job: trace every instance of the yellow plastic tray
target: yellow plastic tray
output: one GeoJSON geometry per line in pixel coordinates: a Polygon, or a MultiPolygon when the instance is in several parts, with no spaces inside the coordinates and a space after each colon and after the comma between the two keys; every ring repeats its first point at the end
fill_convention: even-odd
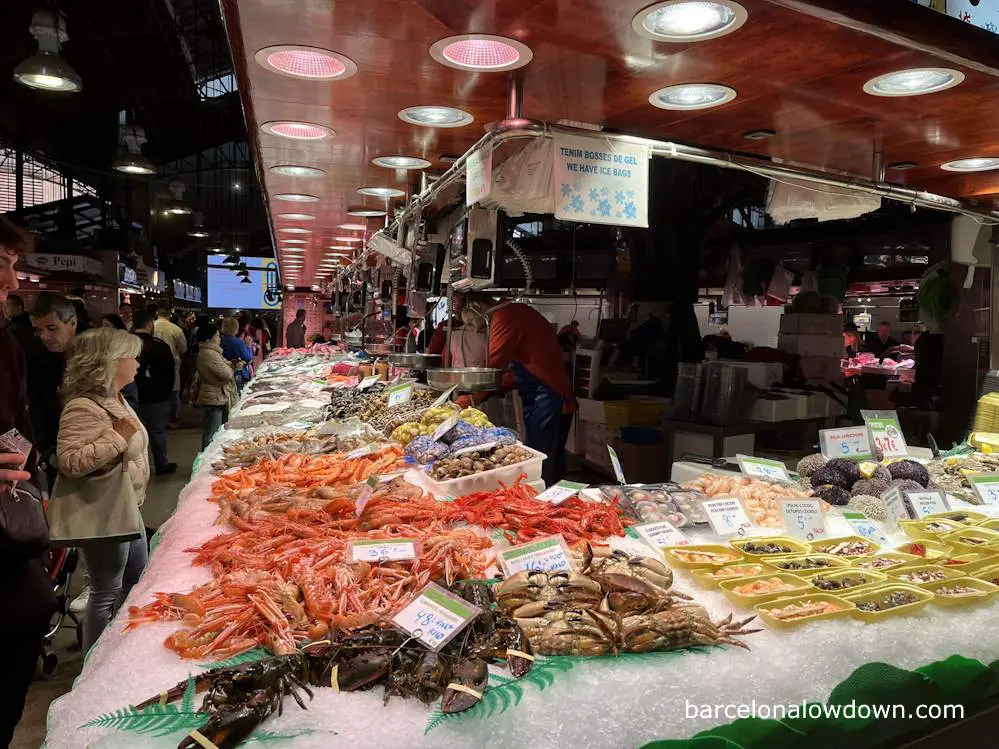
{"type": "Polygon", "coordinates": [[[933,520],[946,519],[955,521],[964,525],[977,525],[984,521],[990,520],[990,516],[975,511],[955,510],[951,510],[946,512],[932,514],[921,519],[926,520],[933,520]],[[962,516],[967,516],[967,519],[957,519],[962,516]]]}
{"type": "Polygon", "coordinates": [[[867,539],[857,535],[846,536],[812,542],[812,551],[818,553],[831,554],[846,559],[853,559],[876,554],[880,550],[880,546],[867,539]],[[862,554],[849,555],[831,552],[829,549],[833,548],[838,544],[847,542],[861,542],[865,544],[869,547],[869,551],[862,554]]]}
{"type": "Polygon", "coordinates": [[[988,549],[971,553],[959,553],[964,550],[957,550],[954,555],[934,560],[934,564],[946,567],[960,570],[964,574],[968,575],[991,566],[999,565],[999,552],[995,549],[988,549]],[[950,565],[944,563],[949,559],[965,562],[960,565],[950,565]]]}
{"type": "Polygon", "coordinates": [[[899,526],[903,533],[910,538],[917,540],[937,540],[947,533],[966,527],[962,524],[948,519],[942,519],[932,520],[925,519],[921,520],[899,520],[899,526]],[[945,525],[950,527],[935,530],[935,526],[945,525]]]}
{"type": "Polygon", "coordinates": [[[744,560],[743,554],[737,550],[727,545],[717,544],[704,544],[700,545],[688,545],[663,548],[663,553],[669,563],[676,567],[686,569],[716,568],[732,564],[744,560]],[[728,558],[712,561],[684,561],[683,554],[701,552],[720,555],[728,555],[728,558]]]}
{"type": "Polygon", "coordinates": [[[894,551],[913,555],[920,559],[931,561],[942,557],[951,555],[953,551],[952,547],[938,540],[932,539],[924,539],[922,540],[914,540],[898,546],[894,551]],[[925,555],[919,555],[909,549],[914,545],[922,545],[925,549],[925,555]]]}
{"type": "Polygon", "coordinates": [[[991,518],[991,517],[975,524],[975,527],[999,531],[999,518],[991,518]]]}
{"type": "Polygon", "coordinates": [[[942,572],[944,576],[943,581],[964,577],[966,573],[952,567],[945,567],[937,565],[925,563],[913,563],[890,569],[887,574],[892,578],[892,581],[924,588],[931,585],[935,585],[938,581],[920,582],[913,580],[906,580],[901,577],[904,575],[926,570],[942,572]]]}
{"type": "Polygon", "coordinates": [[[999,532],[975,526],[968,526],[941,536],[941,541],[948,544],[958,553],[976,553],[990,549],[994,550],[999,541],[999,532]],[[969,543],[962,539],[982,539],[982,544],[969,543]]]}
{"type": "Polygon", "coordinates": [[[844,617],[850,615],[855,608],[855,604],[841,597],[823,592],[809,593],[798,596],[777,599],[764,603],[756,605],[755,609],[761,619],[771,627],[787,629],[821,620],[844,617]],[[771,610],[781,608],[793,604],[802,604],[811,601],[823,601],[842,606],[842,610],[789,620],[780,619],[770,614],[771,610]]]}
{"type": "Polygon", "coordinates": [[[720,583],[719,587],[724,595],[736,605],[751,607],[759,603],[779,598],[792,596],[805,591],[816,591],[811,583],[799,576],[785,573],[770,573],[751,578],[724,581],[720,583]],[[735,588],[771,579],[778,579],[782,582],[794,586],[794,590],[784,590],[756,595],[747,594],[736,592],[735,588]]]}
{"type": "Polygon", "coordinates": [[[772,537],[756,537],[739,539],[730,541],[731,546],[736,548],[747,557],[755,559],[801,554],[806,554],[812,551],[809,544],[787,536],[774,536],[772,537]],[[745,550],[745,545],[751,543],[778,543],[789,548],[789,551],[769,553],[758,553],[745,550]]]}
{"type": "Polygon", "coordinates": [[[937,605],[946,607],[967,605],[989,601],[999,590],[999,586],[968,576],[970,577],[960,577],[949,580],[923,586],[924,590],[934,593],[933,602],[937,605]],[[981,590],[981,595],[969,595],[957,597],[949,597],[936,593],[941,587],[958,584],[981,590]]]}
{"type": "Polygon", "coordinates": [[[857,568],[868,569],[885,573],[897,566],[913,562],[921,562],[925,560],[912,554],[896,552],[881,552],[868,557],[864,557],[854,560],[852,566],[857,568]],[[864,566],[878,559],[888,559],[895,560],[899,563],[891,567],[870,567],[864,566]]]}
{"type": "Polygon", "coordinates": [[[873,612],[863,611],[858,608],[851,611],[851,615],[868,623],[878,622],[890,617],[907,615],[917,612],[935,598],[933,594],[919,587],[901,584],[888,584],[876,588],[842,596],[842,597],[856,605],[867,601],[880,599],[897,590],[902,590],[913,594],[917,598],[914,602],[885,610],[873,612]]]}
{"type": "Polygon", "coordinates": [[[696,584],[700,587],[710,589],[716,589],[724,581],[758,576],[765,573],[767,569],[761,562],[749,560],[717,568],[711,567],[692,570],[691,573],[696,584]],[[733,576],[716,577],[717,573],[736,567],[751,568],[750,573],[733,576]]]}
{"type": "Polygon", "coordinates": [[[977,579],[992,583],[994,579],[999,579],[999,564],[994,564],[982,568],[968,575],[977,579]]]}
{"type": "Polygon", "coordinates": [[[767,566],[779,573],[787,573],[802,576],[821,570],[828,571],[849,566],[849,562],[843,558],[827,554],[808,553],[810,554],[792,555],[779,557],[767,558],[764,561],[767,566]],[[782,563],[787,561],[813,557],[822,559],[829,562],[829,566],[817,568],[812,567],[803,569],[786,569],[779,566],[782,563]]]}
{"type": "Polygon", "coordinates": [[[862,570],[850,567],[828,571],[820,571],[804,576],[808,580],[815,584],[815,578],[822,577],[835,580],[847,576],[862,575],[869,581],[846,589],[826,590],[816,585],[816,587],[820,592],[836,596],[868,589],[875,586],[885,584],[888,580],[888,576],[884,573],[871,570],[862,570]]]}

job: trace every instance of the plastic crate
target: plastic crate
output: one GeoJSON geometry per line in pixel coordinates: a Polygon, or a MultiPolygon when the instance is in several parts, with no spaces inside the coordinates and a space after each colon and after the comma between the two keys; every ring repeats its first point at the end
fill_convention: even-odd
{"type": "Polygon", "coordinates": [[[659,423],[661,409],[658,403],[624,400],[626,401],[604,401],[604,410],[606,425],[609,429],[615,430],[624,427],[642,427],[655,426],[659,423]]]}
{"type": "Polygon", "coordinates": [[[514,484],[521,474],[526,474],[523,483],[532,483],[541,481],[542,464],[547,455],[524,445],[520,445],[532,456],[528,460],[522,462],[459,478],[443,481],[436,481],[423,471],[419,472],[419,480],[422,487],[439,498],[448,497],[457,497],[480,491],[492,491],[501,488],[501,484],[509,486],[514,484]]]}

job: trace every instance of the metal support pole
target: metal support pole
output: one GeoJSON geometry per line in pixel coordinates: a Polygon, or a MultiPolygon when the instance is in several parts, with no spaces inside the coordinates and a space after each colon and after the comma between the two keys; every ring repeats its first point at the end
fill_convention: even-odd
{"type": "Polygon", "coordinates": [[[15,152],[15,204],[17,212],[23,210],[24,206],[24,177],[23,173],[24,167],[23,151],[18,147],[15,152]]]}
{"type": "Polygon", "coordinates": [[[447,292],[447,306],[446,310],[447,322],[447,328],[445,349],[443,353],[443,367],[447,368],[451,366],[450,353],[450,345],[452,337],[453,301],[453,287],[451,283],[448,283],[447,292]]]}
{"type": "Polygon", "coordinates": [[[507,110],[507,120],[518,120],[522,119],[523,90],[523,81],[518,75],[512,75],[510,81],[508,89],[507,110]]]}

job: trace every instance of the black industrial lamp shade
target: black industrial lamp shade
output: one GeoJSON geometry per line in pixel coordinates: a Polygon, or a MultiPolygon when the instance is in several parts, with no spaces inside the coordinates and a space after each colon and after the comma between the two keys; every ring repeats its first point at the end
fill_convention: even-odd
{"type": "Polygon", "coordinates": [[[131,175],[151,175],[156,173],[156,169],[150,160],[140,153],[133,153],[126,151],[122,151],[112,164],[112,170],[131,175]]]}
{"type": "Polygon", "coordinates": [[[45,51],[40,51],[19,64],[14,71],[14,79],[19,83],[33,89],[60,92],[78,92],[82,90],[82,80],[69,64],[57,54],[45,51]]]}

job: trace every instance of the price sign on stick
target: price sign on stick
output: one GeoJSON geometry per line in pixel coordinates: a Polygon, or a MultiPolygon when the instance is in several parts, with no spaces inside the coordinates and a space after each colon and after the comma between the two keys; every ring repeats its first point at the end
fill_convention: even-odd
{"type": "Polygon", "coordinates": [[[563,480],[550,487],[541,493],[536,498],[536,500],[549,502],[554,505],[557,505],[569,498],[578,494],[580,490],[586,488],[588,484],[572,482],[563,480]]]}
{"type": "Polygon", "coordinates": [[[859,536],[880,544],[884,544],[888,543],[888,539],[875,523],[871,520],[862,512],[844,512],[843,516],[859,536]]]}
{"type": "Polygon", "coordinates": [[[431,405],[432,408],[438,407],[442,405],[449,400],[454,391],[456,390],[457,386],[455,385],[450,388],[442,393],[431,405]]]}
{"type": "Polygon", "coordinates": [[[364,390],[369,388],[380,380],[380,375],[374,375],[363,378],[358,384],[357,387],[358,390],[364,390]]]}
{"type": "Polygon", "coordinates": [[[607,447],[611,462],[617,481],[621,484],[627,484],[620,461],[620,460],[615,450],[609,445],[607,447]]]}
{"type": "Polygon", "coordinates": [[[667,521],[656,522],[637,525],[634,529],[642,540],[650,546],[658,551],[666,547],[688,545],[690,541],[685,534],[667,521]]]}
{"type": "Polygon", "coordinates": [[[867,426],[876,448],[880,449],[885,457],[904,457],[908,455],[906,442],[901,429],[897,415],[895,411],[874,411],[862,410],[861,415],[867,426]]]}
{"type": "Polygon", "coordinates": [[[572,563],[570,553],[561,534],[497,551],[500,564],[506,576],[511,576],[523,570],[552,572],[561,571],[567,572],[572,570],[572,563]]]}
{"type": "Polygon", "coordinates": [[[479,608],[433,583],[429,583],[414,599],[395,614],[391,619],[392,623],[431,650],[438,651],[482,612],[479,608]]]}
{"type": "Polygon", "coordinates": [[[915,491],[908,491],[902,492],[910,515],[918,520],[930,515],[951,510],[948,503],[944,492],[937,490],[915,491]]]}
{"type": "Polygon", "coordinates": [[[790,479],[785,466],[782,462],[758,457],[742,455],[737,455],[737,461],[743,474],[766,479],[773,479],[786,481],[790,479]]]}
{"type": "Polygon", "coordinates": [[[411,560],[418,557],[417,540],[410,538],[395,538],[391,539],[357,539],[350,541],[349,559],[354,562],[360,561],[377,563],[381,562],[411,560]]]}
{"type": "Polygon", "coordinates": [[[702,506],[708,516],[708,520],[715,533],[722,536],[738,534],[745,535],[747,530],[753,526],[746,513],[743,504],[739,499],[733,497],[702,501],[702,506]]]}
{"type": "Polygon", "coordinates": [[[412,398],[413,392],[413,382],[396,385],[388,389],[387,394],[387,407],[391,407],[409,402],[412,398]]]}
{"type": "Polygon", "coordinates": [[[371,476],[366,481],[356,501],[355,506],[356,517],[360,517],[367,502],[371,497],[375,489],[378,485],[379,481],[377,477],[371,476]]]}
{"type": "Polygon", "coordinates": [[[822,510],[822,500],[818,499],[781,500],[781,506],[787,533],[792,537],[808,541],[826,538],[825,522],[822,510]]]}
{"type": "Polygon", "coordinates": [[[457,412],[453,416],[447,419],[440,425],[438,427],[433,434],[432,438],[434,441],[438,441],[450,431],[452,430],[459,420],[457,412]]]}
{"type": "Polygon", "coordinates": [[[870,434],[866,426],[857,426],[832,429],[819,430],[819,437],[822,454],[830,459],[839,458],[858,460],[872,459],[874,455],[871,445],[870,434]]]}
{"type": "Polygon", "coordinates": [[[897,486],[881,494],[880,498],[884,501],[887,513],[887,524],[892,529],[897,530],[899,526],[899,521],[909,517],[901,491],[897,486]]]}
{"type": "Polygon", "coordinates": [[[999,504],[999,473],[979,473],[970,475],[967,477],[978,494],[985,505],[994,505],[999,504]]]}
{"type": "Polygon", "coordinates": [[[366,456],[367,455],[378,452],[383,448],[379,443],[369,443],[369,444],[358,448],[352,451],[348,452],[345,456],[346,459],[354,459],[366,456]]]}

